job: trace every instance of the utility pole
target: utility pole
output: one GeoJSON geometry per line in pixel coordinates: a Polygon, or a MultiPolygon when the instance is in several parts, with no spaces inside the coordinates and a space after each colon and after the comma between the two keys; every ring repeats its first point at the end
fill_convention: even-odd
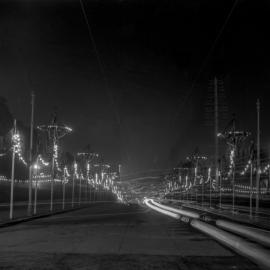
{"type": "Polygon", "coordinates": [[[260,187],[260,101],[261,100],[257,99],[257,158],[256,175],[256,213],[257,213],[259,209],[260,187]]]}
{"type": "Polygon", "coordinates": [[[33,142],[33,138],[34,120],[34,103],[35,97],[34,92],[32,92],[31,97],[31,110],[30,135],[30,140],[29,159],[29,178],[28,197],[28,216],[31,216],[32,214],[32,174],[33,176],[32,169],[32,160],[33,142]]]}
{"type": "Polygon", "coordinates": [[[216,185],[219,186],[219,177],[218,158],[219,154],[218,143],[218,128],[219,124],[218,119],[218,90],[217,79],[215,76],[214,81],[214,112],[215,116],[214,120],[215,124],[214,123],[215,129],[214,127],[215,145],[215,177],[216,185]]]}
{"type": "Polygon", "coordinates": [[[12,165],[11,178],[11,182],[10,199],[10,219],[13,219],[13,204],[14,188],[14,175],[15,159],[15,152],[16,154],[15,146],[13,140],[13,136],[16,135],[17,131],[16,130],[16,118],[14,121],[14,125],[12,137],[12,144],[13,142],[12,149],[12,165]]]}

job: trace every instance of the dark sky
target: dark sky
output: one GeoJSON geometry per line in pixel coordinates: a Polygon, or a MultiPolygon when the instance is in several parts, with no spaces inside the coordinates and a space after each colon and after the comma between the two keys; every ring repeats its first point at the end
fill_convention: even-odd
{"type": "Polygon", "coordinates": [[[15,1],[0,1],[0,93],[7,98],[13,115],[27,124],[30,114],[30,93],[33,89],[36,94],[36,124],[48,123],[55,106],[58,108],[59,120],[75,129],[73,134],[63,139],[63,148],[73,152],[79,151],[89,143],[94,151],[101,153],[108,162],[124,164],[124,172],[173,166],[178,160],[193,152],[197,145],[203,153],[212,155],[213,127],[207,127],[204,114],[208,90],[208,81],[215,75],[223,79],[226,98],[222,101],[228,108],[228,118],[221,123],[221,130],[235,112],[240,127],[254,132],[256,124],[256,98],[260,97],[262,104],[262,133],[264,146],[270,149],[269,140],[270,131],[268,122],[269,108],[268,104],[270,84],[269,53],[269,14],[270,10],[268,1],[239,1],[211,54],[206,58],[235,1],[210,0],[140,1],[99,1],[83,0],[103,67],[105,73],[101,72],[82,12],[79,0],[68,1],[17,0],[15,1]],[[191,86],[196,81],[192,91],[191,86]]]}

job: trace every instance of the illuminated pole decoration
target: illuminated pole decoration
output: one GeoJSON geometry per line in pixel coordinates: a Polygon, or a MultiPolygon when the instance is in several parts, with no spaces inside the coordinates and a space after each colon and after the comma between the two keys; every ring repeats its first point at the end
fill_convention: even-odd
{"type": "Polygon", "coordinates": [[[197,193],[198,187],[197,183],[198,177],[198,173],[200,162],[201,161],[206,161],[207,159],[207,157],[205,156],[199,155],[199,151],[200,150],[196,149],[194,154],[190,157],[185,158],[190,161],[194,164],[194,185],[193,185],[195,190],[196,202],[197,200],[197,193]]]}
{"type": "Polygon", "coordinates": [[[202,196],[201,203],[203,207],[204,199],[204,186],[205,182],[203,176],[202,179],[202,196]]]}
{"type": "Polygon", "coordinates": [[[64,125],[58,125],[56,122],[56,113],[55,113],[51,124],[50,125],[46,125],[38,126],[39,130],[47,132],[48,134],[49,139],[52,146],[52,156],[51,161],[52,159],[51,166],[51,189],[50,208],[51,213],[53,210],[53,204],[54,188],[54,184],[55,166],[58,171],[60,171],[59,165],[58,162],[58,143],[59,139],[72,132],[71,128],[64,125]]]}
{"type": "Polygon", "coordinates": [[[65,207],[65,189],[66,179],[65,170],[64,172],[64,176],[62,182],[63,197],[62,202],[62,208],[64,211],[65,207]]]}
{"type": "Polygon", "coordinates": [[[100,184],[101,192],[101,200],[103,200],[104,202],[105,198],[106,182],[107,179],[106,178],[108,170],[110,167],[110,165],[108,164],[101,164],[101,180],[100,184]]]}
{"type": "Polygon", "coordinates": [[[218,101],[218,86],[217,79],[215,76],[214,81],[214,93],[215,107],[214,112],[215,110],[215,129],[214,133],[215,143],[215,176],[216,184],[218,185],[219,176],[218,175],[219,169],[218,164],[219,154],[218,135],[217,137],[219,125],[219,120],[218,122],[219,117],[218,106],[219,106],[218,101]]]}
{"type": "Polygon", "coordinates": [[[32,173],[32,160],[33,142],[33,138],[34,120],[34,104],[35,96],[33,92],[32,91],[31,98],[31,111],[30,130],[30,140],[29,159],[29,177],[28,196],[28,216],[31,216],[32,214],[32,173]]]}
{"type": "Polygon", "coordinates": [[[12,161],[11,178],[11,182],[10,201],[10,219],[13,219],[13,206],[14,188],[14,179],[15,161],[15,157],[17,156],[20,162],[21,161],[26,167],[27,165],[27,164],[22,155],[22,144],[21,137],[18,131],[17,132],[16,122],[16,118],[14,121],[14,125],[12,135],[12,161]]]}
{"type": "Polygon", "coordinates": [[[76,179],[78,178],[77,165],[76,161],[74,159],[74,165],[73,167],[74,171],[73,169],[72,184],[72,208],[74,207],[74,203],[75,187],[75,177],[76,179]]]}
{"type": "Polygon", "coordinates": [[[249,192],[250,194],[249,193],[250,197],[250,218],[252,218],[252,200],[253,184],[253,162],[251,162],[250,167],[250,188],[249,192]]]}
{"type": "Polygon", "coordinates": [[[221,210],[222,207],[222,162],[223,161],[219,160],[219,204],[221,210]]]}
{"type": "Polygon", "coordinates": [[[90,177],[90,164],[87,160],[87,171],[86,176],[87,182],[87,186],[89,186],[89,203],[91,200],[91,192],[90,177]]]}
{"type": "Polygon", "coordinates": [[[79,205],[81,205],[81,193],[82,183],[83,175],[81,172],[79,179],[80,183],[79,181],[79,205]]]}
{"type": "Polygon", "coordinates": [[[235,166],[236,168],[235,164],[236,162],[235,163],[236,147],[237,149],[236,142],[233,147],[234,147],[231,153],[232,157],[231,156],[232,161],[230,162],[232,162],[231,166],[232,164],[231,170],[232,168],[232,192],[233,190],[232,199],[232,211],[234,215],[235,205],[235,166]]]}
{"type": "Polygon", "coordinates": [[[70,176],[68,172],[66,165],[64,168],[63,177],[63,184],[62,182],[63,193],[62,208],[64,211],[65,207],[65,186],[67,182],[67,178],[70,176]]]}
{"type": "MultiPolygon", "coordinates": [[[[95,186],[94,187],[96,188],[98,184],[98,175],[99,174],[95,173],[95,186]]],[[[98,199],[97,193],[95,191],[97,189],[94,189],[94,199],[96,202],[98,199]]]]}
{"type": "Polygon", "coordinates": [[[36,215],[37,211],[37,184],[38,180],[37,176],[37,172],[40,167],[38,164],[38,159],[36,163],[36,164],[33,165],[33,167],[35,174],[34,172],[35,182],[35,186],[34,201],[34,215],[36,215]]]}
{"type": "Polygon", "coordinates": [[[268,180],[267,189],[267,193],[269,193],[270,181],[270,166],[268,163],[268,180]]]}
{"type": "Polygon", "coordinates": [[[15,137],[17,133],[16,126],[16,120],[15,118],[14,123],[12,138],[12,163],[11,178],[11,182],[10,199],[10,216],[9,214],[10,219],[13,219],[13,204],[14,186],[14,175],[15,159],[15,155],[17,150],[16,146],[16,142],[15,137]]]}
{"type": "Polygon", "coordinates": [[[36,215],[37,211],[37,199],[38,183],[38,173],[37,173],[39,169],[43,166],[47,167],[48,165],[49,167],[49,162],[44,161],[40,154],[39,156],[38,154],[35,164],[33,164],[33,176],[35,179],[35,184],[34,201],[34,215],[36,215]]]}
{"type": "Polygon", "coordinates": [[[211,168],[208,169],[208,174],[209,188],[209,205],[211,209],[212,199],[212,183],[211,172],[211,168]]]}
{"type": "Polygon", "coordinates": [[[185,186],[186,190],[186,198],[188,201],[188,175],[186,175],[186,182],[185,186]]]}
{"type": "Polygon", "coordinates": [[[77,153],[77,155],[82,157],[86,164],[86,182],[85,197],[87,202],[88,196],[88,186],[89,188],[89,202],[91,199],[91,193],[90,176],[90,164],[94,159],[99,157],[99,155],[95,153],[90,152],[90,146],[89,144],[86,148],[87,152],[81,152],[77,153]]]}
{"type": "Polygon", "coordinates": [[[231,128],[229,131],[225,131],[223,134],[221,133],[218,134],[218,137],[221,137],[226,140],[230,150],[229,162],[229,170],[227,176],[227,178],[231,178],[232,188],[232,211],[234,215],[235,205],[235,184],[236,156],[237,150],[240,145],[250,134],[249,132],[241,131],[237,131],[236,129],[235,122],[235,118],[233,117],[231,128]]]}

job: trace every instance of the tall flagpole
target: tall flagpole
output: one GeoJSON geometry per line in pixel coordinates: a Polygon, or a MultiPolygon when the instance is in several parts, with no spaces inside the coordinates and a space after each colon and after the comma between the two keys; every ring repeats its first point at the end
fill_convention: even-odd
{"type": "Polygon", "coordinates": [[[32,160],[33,142],[33,138],[34,120],[34,101],[35,97],[34,92],[32,92],[31,97],[31,113],[30,132],[30,140],[29,159],[29,178],[28,203],[28,216],[31,216],[32,214],[32,173],[32,160]]]}

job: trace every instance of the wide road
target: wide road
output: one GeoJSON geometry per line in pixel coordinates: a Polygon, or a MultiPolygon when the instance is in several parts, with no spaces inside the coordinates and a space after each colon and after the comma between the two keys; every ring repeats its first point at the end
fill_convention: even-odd
{"type": "Polygon", "coordinates": [[[129,206],[116,203],[98,203],[86,208],[13,226],[0,229],[0,269],[100,269],[104,270],[149,269],[164,269],[168,270],[175,269],[231,269],[259,269],[246,259],[237,255],[219,244],[207,236],[193,229],[187,224],[172,219],[138,206],[129,206]]]}

